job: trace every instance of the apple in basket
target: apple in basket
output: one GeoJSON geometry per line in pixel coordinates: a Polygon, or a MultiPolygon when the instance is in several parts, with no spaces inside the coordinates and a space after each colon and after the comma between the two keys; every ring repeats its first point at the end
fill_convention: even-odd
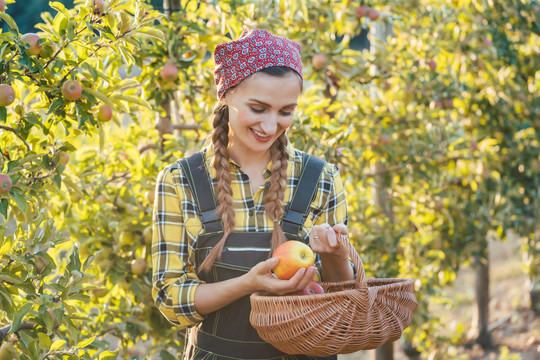
{"type": "Polygon", "coordinates": [[[288,294],[289,295],[310,295],[321,294],[325,293],[323,288],[320,284],[315,281],[311,281],[304,289],[288,294]]]}
{"type": "Polygon", "coordinates": [[[273,270],[274,274],[280,279],[287,280],[294,276],[297,271],[302,268],[307,268],[314,265],[315,255],[310,247],[302,242],[294,240],[289,240],[278,246],[273,252],[272,257],[277,258],[279,261],[277,266],[273,270]]]}

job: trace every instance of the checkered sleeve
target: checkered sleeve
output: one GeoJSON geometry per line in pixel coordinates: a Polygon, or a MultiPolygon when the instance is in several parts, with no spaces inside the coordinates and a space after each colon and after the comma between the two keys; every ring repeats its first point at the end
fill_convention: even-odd
{"type": "Polygon", "coordinates": [[[314,225],[318,225],[326,223],[332,226],[336,224],[342,223],[346,225],[348,220],[347,215],[346,199],[341,178],[338,170],[335,165],[327,163],[324,168],[319,184],[319,193],[316,199],[319,205],[317,207],[317,218],[314,223],[314,225]]]}
{"type": "Polygon", "coordinates": [[[194,301],[195,290],[201,282],[197,276],[189,260],[189,253],[190,239],[185,227],[184,216],[181,206],[186,196],[181,180],[182,176],[179,165],[170,165],[159,173],[156,185],[156,195],[153,210],[153,229],[152,252],[153,282],[152,295],[156,305],[161,312],[171,323],[184,327],[191,326],[201,321],[205,318],[196,312],[194,301]]]}

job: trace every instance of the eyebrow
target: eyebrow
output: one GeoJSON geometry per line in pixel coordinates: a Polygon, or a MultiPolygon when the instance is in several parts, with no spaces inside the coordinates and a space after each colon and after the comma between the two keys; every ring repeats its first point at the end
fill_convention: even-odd
{"type": "MultiPolygon", "coordinates": [[[[250,101],[255,102],[259,104],[267,107],[271,107],[272,106],[266,103],[256,99],[251,98],[247,100],[250,101]]],[[[283,106],[282,108],[286,108],[293,107],[297,106],[297,103],[294,103],[283,106]]]]}

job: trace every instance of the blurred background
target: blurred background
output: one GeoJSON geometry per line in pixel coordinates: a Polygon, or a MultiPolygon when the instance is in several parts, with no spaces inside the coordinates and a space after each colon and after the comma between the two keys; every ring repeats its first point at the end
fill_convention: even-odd
{"type": "Polygon", "coordinates": [[[539,359],[540,350],[540,56],[540,3],[530,0],[388,0],[382,1],[322,0],[249,0],[201,1],[179,0],[116,0],[92,1],[0,0],[2,26],[0,55],[0,359],[175,359],[183,351],[184,331],[167,323],[151,301],[151,217],[156,176],[163,167],[201,147],[211,130],[210,119],[216,100],[211,53],[217,44],[237,37],[245,27],[263,28],[301,43],[305,85],[289,138],[293,145],[338,165],[347,195],[350,238],[362,259],[368,278],[413,278],[419,305],[401,339],[377,349],[338,356],[342,359],[539,359]]]}

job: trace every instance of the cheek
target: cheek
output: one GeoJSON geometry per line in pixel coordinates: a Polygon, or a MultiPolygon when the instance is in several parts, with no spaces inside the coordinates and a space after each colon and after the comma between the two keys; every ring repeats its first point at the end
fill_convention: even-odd
{"type": "Polygon", "coordinates": [[[289,118],[283,119],[279,121],[279,126],[284,130],[290,127],[292,123],[293,118],[291,117],[289,118]]]}
{"type": "Polygon", "coordinates": [[[229,119],[231,123],[234,126],[249,126],[253,124],[256,120],[254,116],[249,112],[240,110],[241,111],[235,111],[229,114],[229,119]]]}

